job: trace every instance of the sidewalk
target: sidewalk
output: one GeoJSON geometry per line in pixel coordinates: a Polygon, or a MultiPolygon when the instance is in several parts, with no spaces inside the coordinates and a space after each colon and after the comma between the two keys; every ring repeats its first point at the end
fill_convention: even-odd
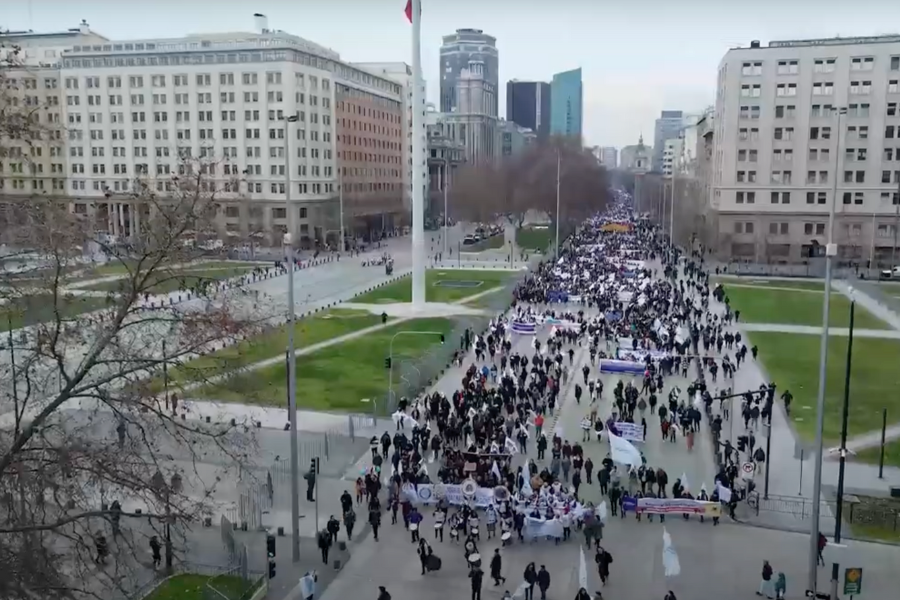
{"type": "MultiPolygon", "coordinates": [[[[745,332],[761,332],[784,333],[808,335],[821,335],[823,327],[819,326],[793,325],[774,323],[747,323],[741,322],[738,327],[745,332]]],[[[854,338],[900,339],[900,330],[879,330],[854,328],[854,338]]],[[[849,328],[843,327],[829,327],[829,336],[840,336],[845,337],[849,336],[849,328]]]]}

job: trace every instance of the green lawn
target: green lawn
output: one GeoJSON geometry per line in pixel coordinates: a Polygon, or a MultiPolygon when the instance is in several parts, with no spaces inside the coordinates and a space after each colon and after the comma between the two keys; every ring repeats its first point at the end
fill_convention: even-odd
{"type": "MultiPolygon", "coordinates": [[[[487,270],[426,270],[426,301],[450,303],[481,293],[495,287],[505,284],[514,273],[509,271],[487,270]],[[435,285],[441,281],[479,281],[484,283],[476,287],[454,287],[435,285]]],[[[351,302],[358,303],[381,304],[411,302],[412,296],[412,282],[411,277],[407,276],[391,284],[354,297],[351,302]]]]}
{"type": "Polygon", "coordinates": [[[0,306],[0,327],[6,329],[10,324],[12,329],[16,329],[44,322],[55,321],[57,312],[61,320],[70,320],[80,314],[101,309],[107,306],[106,298],[78,296],[59,296],[55,301],[51,294],[38,294],[19,298],[13,304],[0,306]]]}
{"type": "Polygon", "coordinates": [[[548,226],[538,228],[536,227],[527,227],[520,229],[516,232],[516,242],[519,247],[530,250],[536,250],[542,252],[546,250],[554,240],[555,232],[548,226]]]}
{"type": "MultiPolygon", "coordinates": [[[[792,291],[742,287],[724,285],[732,310],[740,310],[740,321],[752,323],[774,323],[811,326],[821,326],[824,295],[806,291],[792,291]]],[[[837,292],[832,292],[829,323],[831,327],[847,327],[849,323],[849,312],[850,302],[845,296],[837,292]]],[[[890,329],[888,325],[861,307],[857,305],[855,327],[862,329],[890,329]]]]}
{"type": "MultiPolygon", "coordinates": [[[[900,467],[900,439],[885,442],[885,455],[884,464],[897,467],[900,467]]],[[[881,451],[880,446],[860,450],[855,456],[855,460],[876,465],[879,463],[880,453],[881,451]]]]}
{"type": "Polygon", "coordinates": [[[220,600],[240,600],[245,597],[249,597],[249,593],[256,585],[239,577],[230,575],[222,575],[215,577],[212,585],[219,594],[215,594],[207,587],[207,583],[211,580],[210,576],[194,574],[180,574],[172,577],[163,582],[158,588],[145,598],[145,600],[206,600],[214,596],[220,600]]]}
{"type": "MultiPolygon", "coordinates": [[[[222,280],[231,278],[246,274],[253,268],[230,264],[225,267],[212,267],[205,265],[183,270],[162,269],[153,273],[148,284],[142,287],[153,293],[159,294],[166,293],[182,289],[192,289],[200,282],[222,280]]],[[[127,277],[121,279],[99,283],[81,288],[86,290],[97,291],[109,291],[118,292],[123,290],[124,286],[132,285],[132,277],[127,277]]]]}
{"type": "Polygon", "coordinates": [[[786,288],[817,291],[824,292],[824,280],[768,280],[764,278],[743,277],[739,278],[711,277],[713,283],[721,283],[727,290],[730,284],[734,284],[742,286],[749,286],[769,288],[786,288]]]}
{"type": "MultiPolygon", "coordinates": [[[[288,329],[285,325],[211,354],[187,362],[182,365],[170,367],[168,371],[170,383],[176,385],[181,382],[196,382],[283,354],[286,350],[288,329]]],[[[300,349],[376,325],[381,324],[381,317],[365,311],[345,309],[332,309],[301,318],[295,323],[294,334],[295,349],[300,349]]],[[[164,381],[161,374],[151,382],[151,392],[156,393],[163,391],[164,381]]]]}
{"type": "MultiPolygon", "coordinates": [[[[361,400],[367,398],[377,400],[381,410],[388,388],[388,372],[385,363],[393,337],[394,376],[396,385],[400,384],[399,375],[402,370],[402,360],[419,357],[440,344],[438,336],[426,334],[393,336],[401,331],[436,332],[448,336],[455,326],[451,319],[432,318],[409,321],[297,358],[297,406],[305,409],[361,411],[369,410],[361,400]]],[[[284,407],[286,403],[286,365],[280,364],[237,376],[219,384],[206,386],[191,396],[223,401],[284,407]]],[[[447,339],[445,343],[454,344],[456,340],[447,339]]]]}
{"type": "MultiPolygon", "coordinates": [[[[770,378],[777,383],[779,394],[788,388],[795,398],[791,406],[791,419],[798,432],[807,440],[814,439],[818,385],[820,337],[811,335],[759,332],[750,332],[749,337],[759,348],[759,356],[770,378]]],[[[848,429],[850,436],[880,430],[882,422],[882,409],[887,407],[889,415],[900,415],[900,396],[896,393],[900,386],[900,341],[887,339],[855,338],[854,343],[850,390],[850,407],[848,429]]],[[[824,431],[825,438],[830,442],[839,441],[847,345],[847,336],[833,336],[829,339],[824,431]]]]}

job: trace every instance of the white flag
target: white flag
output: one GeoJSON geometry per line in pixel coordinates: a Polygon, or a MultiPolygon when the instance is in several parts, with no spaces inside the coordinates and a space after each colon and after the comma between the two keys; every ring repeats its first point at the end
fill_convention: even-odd
{"type": "Polygon", "coordinates": [[[529,499],[533,494],[533,490],[527,477],[523,477],[523,481],[522,485],[520,489],[521,495],[529,499]]]}
{"type": "Polygon", "coordinates": [[[684,490],[685,491],[689,491],[690,488],[686,473],[687,472],[683,472],[681,479],[681,483],[684,490]]]}
{"type": "Polygon", "coordinates": [[[607,519],[607,513],[608,515],[606,501],[604,500],[597,507],[595,512],[598,517],[601,521],[601,522],[605,523],[607,519]]]}
{"type": "Polygon", "coordinates": [[[642,459],[640,453],[634,445],[628,441],[608,431],[608,436],[610,447],[612,460],[617,463],[638,467],[642,464],[642,459]]]}
{"type": "Polygon", "coordinates": [[[719,496],[720,501],[724,503],[730,503],[732,496],[732,490],[723,486],[717,482],[717,489],[719,496]]]}
{"type": "Polygon", "coordinates": [[[496,477],[499,483],[500,482],[502,481],[502,476],[496,461],[493,461],[492,467],[491,471],[496,477]]]}
{"type": "Polygon", "coordinates": [[[515,441],[511,437],[507,437],[504,444],[506,451],[510,454],[516,454],[519,450],[518,446],[515,441]]]}
{"type": "Polygon", "coordinates": [[[674,547],[670,536],[665,528],[663,530],[663,544],[662,559],[666,577],[676,576],[680,574],[680,562],[676,551],[674,547]]]}
{"type": "Polygon", "coordinates": [[[580,553],[579,562],[579,585],[581,589],[587,590],[587,570],[586,563],[583,546],[579,546],[580,553]]]}

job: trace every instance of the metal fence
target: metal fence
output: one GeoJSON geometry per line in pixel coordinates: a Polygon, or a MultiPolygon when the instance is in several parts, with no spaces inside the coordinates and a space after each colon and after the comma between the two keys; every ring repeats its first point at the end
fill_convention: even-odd
{"type": "Polygon", "coordinates": [[[483,314],[471,315],[460,315],[452,317],[453,327],[449,333],[445,333],[445,343],[435,342],[423,353],[418,356],[408,356],[394,355],[393,394],[387,393],[378,401],[379,413],[390,414],[394,412],[400,399],[404,397],[413,398],[424,391],[440,377],[461,349],[461,341],[467,328],[474,334],[482,334],[489,325],[490,320],[509,309],[514,289],[541,260],[541,256],[534,256],[526,264],[528,270],[514,271],[509,280],[497,291],[474,300],[470,306],[481,309],[483,314]]]}
{"type": "MultiPolygon", "coordinates": [[[[897,533],[900,529],[900,508],[892,508],[885,506],[874,506],[860,501],[851,497],[843,502],[842,518],[851,528],[855,525],[867,528],[875,528],[883,531],[897,533]]],[[[755,491],[747,495],[747,505],[755,516],[760,516],[760,513],[774,513],[791,516],[798,520],[811,519],[814,506],[813,500],[802,497],[775,495],[769,494],[767,498],[755,491]]],[[[837,502],[833,500],[820,500],[823,509],[827,509],[832,515],[836,515],[837,502]]]]}
{"type": "Polygon", "coordinates": [[[140,600],[149,596],[170,577],[181,575],[194,575],[209,576],[203,587],[202,593],[204,600],[249,600],[257,591],[268,588],[268,578],[266,573],[251,569],[246,560],[246,547],[244,547],[244,561],[226,565],[213,565],[191,562],[181,562],[175,563],[170,571],[160,571],[158,576],[132,591],[128,596],[131,600],[140,600]],[[240,586],[234,584],[234,579],[239,579],[243,582],[240,586]],[[226,587],[225,583],[225,577],[231,580],[226,587]]]}

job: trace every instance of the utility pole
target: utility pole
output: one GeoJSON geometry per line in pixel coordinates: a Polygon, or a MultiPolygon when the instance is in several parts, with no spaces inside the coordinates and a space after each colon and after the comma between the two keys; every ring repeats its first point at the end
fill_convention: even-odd
{"type": "Polygon", "coordinates": [[[555,222],[556,220],[555,231],[555,251],[556,259],[559,259],[559,237],[560,215],[560,190],[561,168],[561,155],[559,150],[557,147],[557,164],[556,187],[556,215],[555,222]]]}

